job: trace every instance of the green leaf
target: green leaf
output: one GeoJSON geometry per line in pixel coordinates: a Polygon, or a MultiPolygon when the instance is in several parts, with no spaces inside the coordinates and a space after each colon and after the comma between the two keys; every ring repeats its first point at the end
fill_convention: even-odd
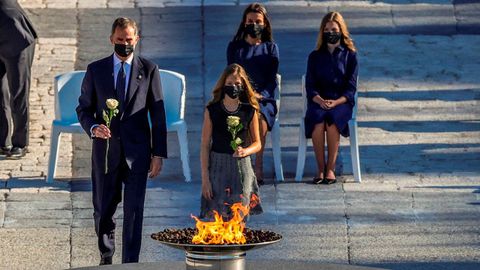
{"type": "Polygon", "coordinates": [[[104,109],[103,112],[103,119],[107,124],[109,122],[109,118],[107,113],[104,109]]]}
{"type": "Polygon", "coordinates": [[[236,141],[232,141],[231,140],[230,145],[234,151],[236,151],[238,146],[237,145],[235,142],[236,141]]]}

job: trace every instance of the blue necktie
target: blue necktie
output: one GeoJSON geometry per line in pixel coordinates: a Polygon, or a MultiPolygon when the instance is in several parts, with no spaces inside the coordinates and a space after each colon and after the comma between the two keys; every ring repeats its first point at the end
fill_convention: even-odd
{"type": "Polygon", "coordinates": [[[119,103],[120,111],[124,111],[125,95],[126,91],[125,87],[126,81],[126,76],[124,68],[124,62],[121,62],[121,66],[118,73],[116,83],[116,88],[117,98],[119,99],[119,103]]]}

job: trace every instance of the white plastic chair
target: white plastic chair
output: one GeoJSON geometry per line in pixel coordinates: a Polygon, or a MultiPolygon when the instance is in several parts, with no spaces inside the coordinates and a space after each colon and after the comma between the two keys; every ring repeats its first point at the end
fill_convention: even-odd
{"type": "MultiPolygon", "coordinates": [[[[85,134],[79,123],[75,109],[77,105],[80,94],[80,90],[85,71],[74,71],[56,76],[54,80],[55,94],[55,119],[52,123],[51,139],[48,172],[46,177],[47,183],[52,183],[54,179],[56,165],[58,157],[59,137],[60,133],[76,133],[85,134]]],[[[181,74],[171,71],[159,69],[163,92],[167,124],[167,132],[176,131],[179,139],[182,164],[185,181],[191,182],[191,174],[189,164],[189,158],[187,134],[187,126],[184,120],[185,98],[185,77],[181,74]]]]}
{"type": "MultiPolygon", "coordinates": [[[[283,168],[281,159],[280,128],[279,113],[277,113],[276,117],[275,122],[270,133],[270,139],[272,147],[272,151],[274,160],[275,173],[277,181],[284,181],[283,168]]],[[[275,90],[275,98],[278,112],[280,112],[280,108],[281,86],[281,75],[277,74],[276,78],[278,87],[276,92],[275,90]]]]}
{"type": "Polygon", "coordinates": [[[77,115],[75,109],[77,105],[81,86],[86,71],[74,71],[58,75],[54,79],[54,104],[55,118],[52,122],[48,170],[46,178],[46,183],[53,183],[58,157],[58,149],[60,145],[60,133],[79,133],[83,135],[84,131],[78,122],[77,115]]]}
{"type": "Polygon", "coordinates": [[[175,131],[177,133],[180,149],[180,153],[185,181],[190,183],[191,179],[191,173],[189,163],[189,155],[187,133],[187,125],[184,119],[186,87],[185,76],[179,73],[167,70],[159,69],[163,93],[167,126],[167,132],[175,131]]]}
{"type": "MultiPolygon", "coordinates": [[[[302,90],[303,108],[302,117],[300,122],[299,133],[299,138],[297,162],[295,181],[301,181],[303,177],[305,161],[306,158],[307,140],[305,136],[305,127],[304,123],[305,115],[307,108],[307,101],[305,85],[305,75],[302,76],[302,90]]],[[[356,118],[357,112],[357,108],[358,90],[355,94],[355,105],[353,109],[352,118],[348,123],[350,131],[350,137],[349,135],[350,145],[351,158],[352,164],[352,169],[355,181],[359,183],[361,182],[361,174],[359,157],[357,126],[357,122],[356,118]]]]}

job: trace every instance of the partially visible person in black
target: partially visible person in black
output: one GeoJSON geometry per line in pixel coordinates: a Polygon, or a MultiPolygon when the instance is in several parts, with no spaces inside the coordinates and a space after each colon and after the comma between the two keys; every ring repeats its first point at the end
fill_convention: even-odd
{"type": "Polygon", "coordinates": [[[28,18],[25,12],[15,0],[0,0],[0,78],[1,82],[0,97],[0,155],[5,155],[10,158],[21,158],[27,153],[29,124],[28,107],[28,101],[30,86],[31,67],[33,60],[35,46],[36,32],[31,22],[28,18]]]}

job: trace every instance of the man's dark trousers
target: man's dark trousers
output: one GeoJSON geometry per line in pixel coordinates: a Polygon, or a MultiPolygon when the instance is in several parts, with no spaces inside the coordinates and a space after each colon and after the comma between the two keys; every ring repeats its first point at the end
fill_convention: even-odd
{"type": "Polygon", "coordinates": [[[141,245],[144,206],[147,177],[147,172],[137,173],[130,171],[126,162],[122,151],[120,159],[122,161],[117,168],[110,168],[106,176],[101,170],[92,171],[92,184],[95,226],[98,237],[98,246],[103,257],[108,257],[113,256],[115,244],[115,224],[114,214],[117,208],[118,203],[122,202],[122,184],[124,187],[123,224],[122,253],[122,263],[138,262],[141,245]]]}
{"type": "Polygon", "coordinates": [[[0,78],[2,78],[2,84],[0,94],[0,146],[14,146],[23,148],[28,145],[29,115],[28,106],[30,83],[31,69],[35,48],[35,44],[33,43],[16,55],[11,57],[3,56],[0,52],[0,78]],[[13,131],[12,136],[9,136],[12,131],[12,121],[13,123],[13,131]]]}
{"type": "Polygon", "coordinates": [[[16,0],[0,0],[0,82],[1,86],[0,93],[0,147],[11,146],[23,148],[28,145],[28,127],[29,123],[28,108],[31,69],[35,48],[35,40],[38,36],[32,24],[27,15],[16,0]]]}

